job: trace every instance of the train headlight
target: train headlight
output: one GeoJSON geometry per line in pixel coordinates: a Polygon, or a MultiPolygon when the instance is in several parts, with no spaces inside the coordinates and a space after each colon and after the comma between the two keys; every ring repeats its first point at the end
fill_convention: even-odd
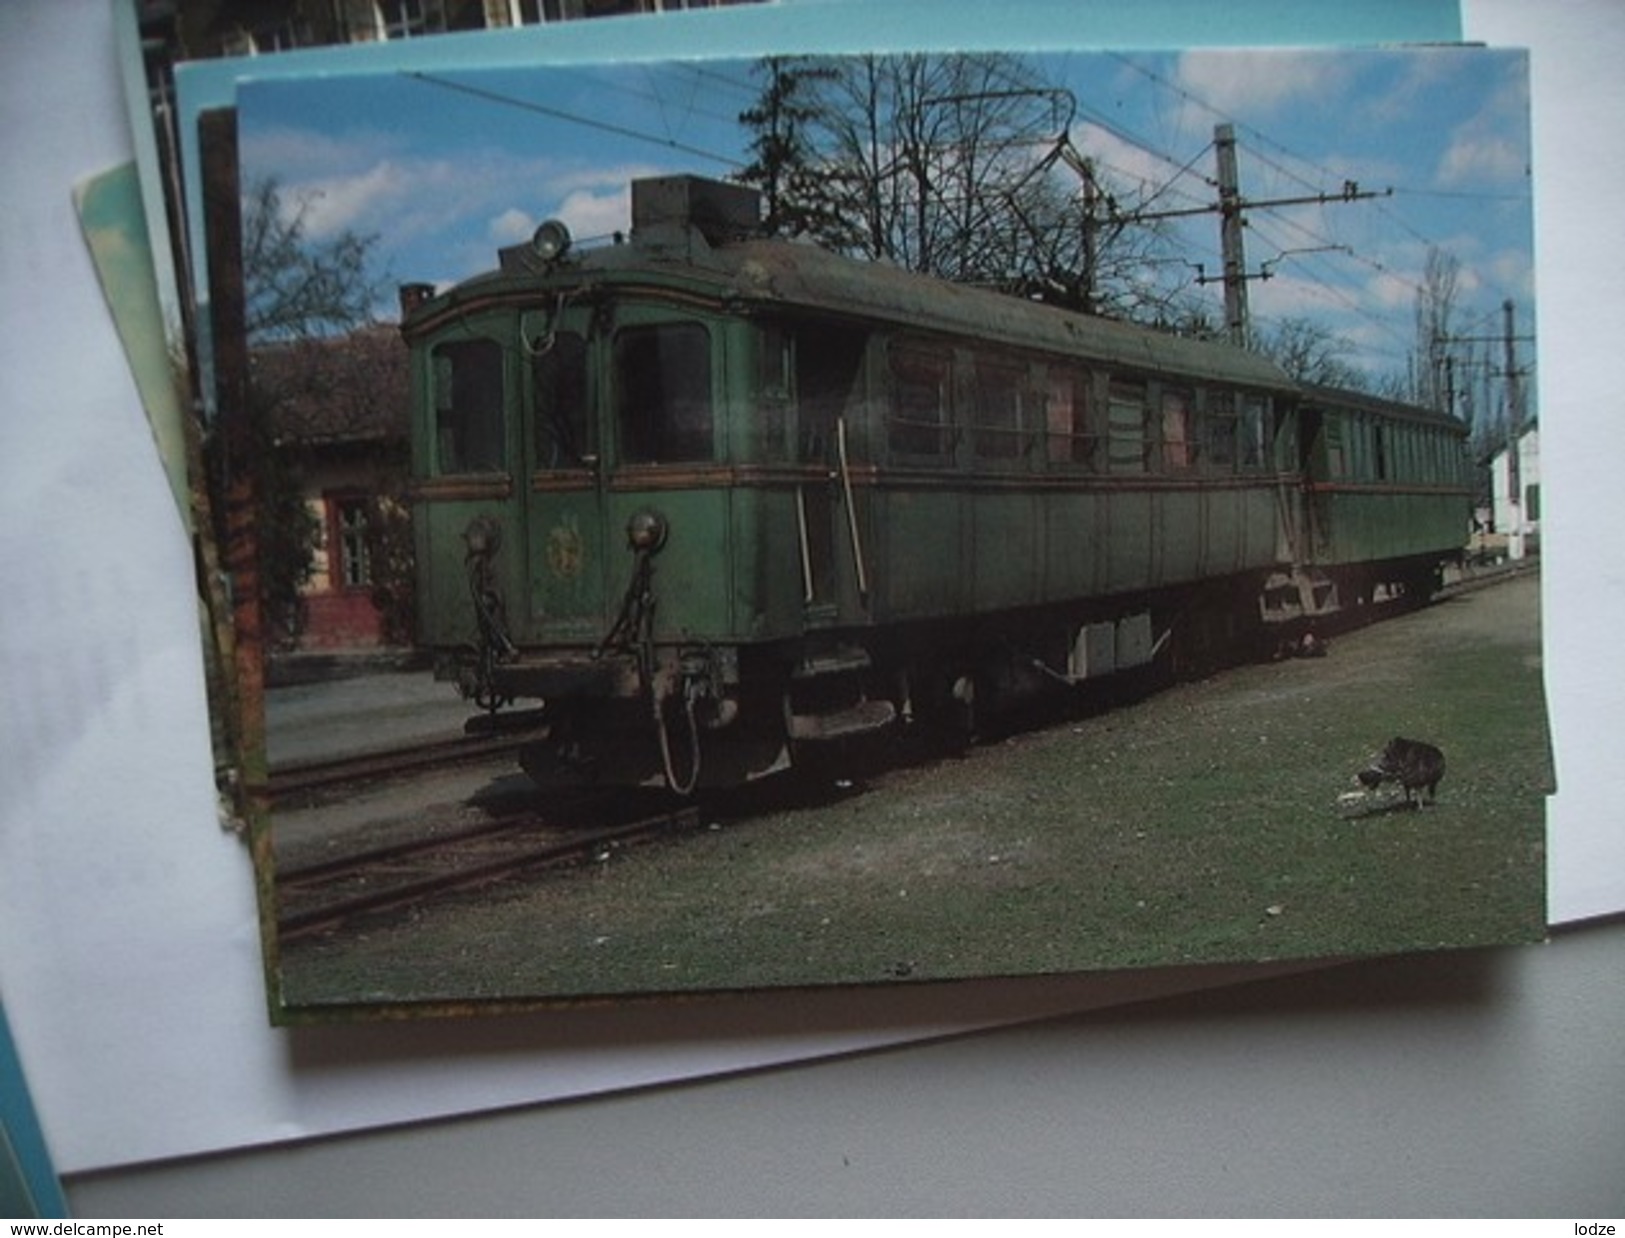
{"type": "Polygon", "coordinates": [[[555,263],[570,249],[572,238],[565,224],[558,220],[547,220],[536,229],[531,242],[531,248],[536,257],[545,263],[555,263]]]}
{"type": "Polygon", "coordinates": [[[669,529],[664,518],[654,511],[643,509],[633,514],[626,527],[628,542],[632,550],[652,553],[659,550],[665,542],[669,529]]]}

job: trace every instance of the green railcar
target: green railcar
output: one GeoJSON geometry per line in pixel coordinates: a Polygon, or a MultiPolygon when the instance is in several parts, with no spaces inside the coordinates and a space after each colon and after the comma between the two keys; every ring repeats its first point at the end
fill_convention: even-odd
{"type": "Polygon", "coordinates": [[[1377,593],[1427,595],[1437,590],[1444,565],[1460,561],[1471,530],[1472,467],[1464,425],[1443,414],[1354,392],[1309,387],[1299,405],[1307,557],[1336,590],[1341,605],[1368,605],[1377,593]]]}
{"type": "Polygon", "coordinates": [[[1336,601],[1312,584],[1319,538],[1346,564],[1387,562],[1381,538],[1403,532],[1406,563],[1459,553],[1462,529],[1419,531],[1397,506],[1376,516],[1315,484],[1312,465],[1326,438],[1302,433],[1301,390],[1263,357],[930,279],[757,235],[758,197],[742,187],[677,176],[633,183],[633,231],[624,242],[576,254],[557,224],[501,255],[501,269],[440,294],[403,289],[403,331],[411,347],[420,640],[483,709],[530,700],[525,766],[537,779],[667,784],[681,792],[784,770],[804,746],[848,739],[926,714],[972,726],[978,710],[1209,651],[1303,622],[1336,601]]]}

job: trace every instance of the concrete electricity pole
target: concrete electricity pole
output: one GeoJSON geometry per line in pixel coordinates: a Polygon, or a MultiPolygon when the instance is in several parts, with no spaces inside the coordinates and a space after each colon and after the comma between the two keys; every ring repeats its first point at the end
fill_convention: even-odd
{"type": "MultiPolygon", "coordinates": [[[[1135,212],[1121,218],[1128,223],[1218,212],[1220,216],[1223,275],[1216,277],[1198,276],[1197,284],[1223,282],[1227,334],[1236,345],[1246,346],[1251,331],[1245,284],[1250,280],[1271,278],[1268,262],[1260,272],[1247,272],[1243,240],[1246,210],[1290,205],[1339,203],[1392,195],[1392,188],[1379,192],[1360,190],[1356,181],[1345,181],[1341,192],[1256,200],[1243,197],[1240,189],[1236,142],[1233,126],[1219,123],[1214,130],[1219,198],[1217,203],[1205,206],[1152,212],[1135,212]]],[[[1316,247],[1335,250],[1338,246],[1316,247]]]]}
{"type": "Polygon", "coordinates": [[[1506,375],[1508,504],[1510,512],[1508,554],[1512,560],[1524,558],[1524,522],[1522,506],[1520,448],[1521,396],[1515,350],[1515,318],[1514,303],[1510,298],[1503,301],[1503,344],[1506,375]]]}
{"type": "Polygon", "coordinates": [[[1218,124],[1214,130],[1218,183],[1223,284],[1226,329],[1233,343],[1245,346],[1250,328],[1247,298],[1247,278],[1242,230],[1245,224],[1242,210],[1234,131],[1230,124],[1218,124]]]}

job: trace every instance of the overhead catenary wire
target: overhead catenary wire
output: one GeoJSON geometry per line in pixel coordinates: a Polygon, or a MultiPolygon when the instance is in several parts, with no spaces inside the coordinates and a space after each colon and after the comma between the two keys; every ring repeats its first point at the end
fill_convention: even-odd
{"type": "MultiPolygon", "coordinates": [[[[1110,56],[1157,86],[1247,134],[1258,145],[1249,147],[1249,157],[1300,187],[1311,189],[1345,180],[1345,175],[1294,149],[1260,128],[1241,120],[1184,86],[1174,83],[1128,54],[1111,51],[1110,56]],[[1270,148],[1311,169],[1323,178],[1319,183],[1306,177],[1266,153],[1270,148]]],[[[1403,198],[1432,197],[1485,201],[1528,202],[1528,194],[1490,194],[1419,190],[1404,185],[1390,188],[1387,196],[1403,198]]],[[[1433,248],[1448,248],[1417,228],[1383,201],[1373,202],[1373,210],[1418,243],[1433,248]]],[[[1390,266],[1361,254],[1357,246],[1349,246],[1355,259],[1391,278],[1401,279],[1417,290],[1421,285],[1400,275],[1390,266]]],[[[1504,299],[1505,290],[1493,286],[1488,290],[1498,299],[1504,299]]]]}
{"type": "Polygon", "coordinates": [[[735,170],[743,167],[738,159],[676,140],[643,132],[624,126],[576,114],[563,109],[476,86],[450,78],[420,71],[404,71],[403,76],[425,84],[504,106],[526,111],[633,140],[659,146],[735,170]]]}

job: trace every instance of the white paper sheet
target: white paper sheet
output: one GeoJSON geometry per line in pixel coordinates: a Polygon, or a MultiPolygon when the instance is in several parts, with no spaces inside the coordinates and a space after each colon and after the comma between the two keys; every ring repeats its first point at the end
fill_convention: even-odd
{"type": "MultiPolygon", "coordinates": [[[[70,1172],[556,1098],[801,1058],[1147,996],[1259,972],[1163,972],[927,989],[700,1001],[651,1016],[604,1008],[545,1015],[287,1032],[268,1027],[248,858],[242,844],[216,829],[190,552],[70,203],[72,184],[130,156],[105,7],[27,0],[0,6],[5,111],[4,368],[5,413],[0,416],[0,684],[0,988],[59,1170],[70,1172]]],[[[1611,73],[1625,42],[1622,15],[1608,0],[1550,8],[1502,0],[1469,8],[1468,34],[1535,45],[1543,389],[1549,498],[1546,578],[1552,723],[1562,790],[1553,819],[1552,910],[1565,920],[1625,907],[1625,844],[1614,824],[1624,775],[1606,740],[1619,711],[1625,587],[1610,540],[1614,472],[1606,366],[1622,336],[1619,259],[1606,213],[1621,187],[1617,147],[1607,136],[1622,113],[1611,73]],[[1558,158],[1570,161],[1573,179],[1556,177],[1558,158]]]]}

